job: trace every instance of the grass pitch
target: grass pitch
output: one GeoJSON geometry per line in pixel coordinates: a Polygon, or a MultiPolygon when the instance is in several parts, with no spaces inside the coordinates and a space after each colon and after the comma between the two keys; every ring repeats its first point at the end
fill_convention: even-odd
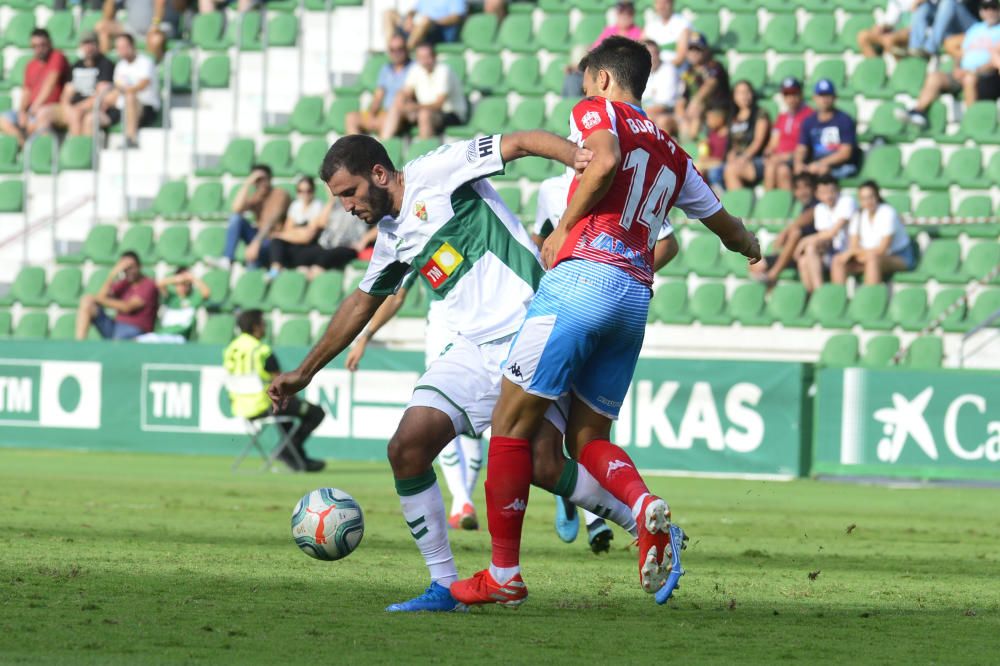
{"type": "MultiPolygon", "coordinates": [[[[387,465],[337,462],[320,475],[231,474],[223,458],[0,450],[0,663],[100,664],[325,662],[330,663],[660,663],[889,662],[989,664],[1000,660],[1000,527],[997,490],[941,488],[895,489],[803,481],[789,483],[653,478],[652,487],[670,500],[677,520],[691,536],[682,588],[667,607],[659,607],[638,587],[635,552],[619,530],[609,555],[594,557],[582,542],[562,544],[552,530],[553,499],[535,490],[527,515],[523,565],[532,597],[521,609],[484,608],[464,615],[387,615],[383,606],[419,594],[427,584],[425,569],[400,516],[387,465]],[[310,559],[296,549],[289,531],[290,511],[301,494],[324,485],[344,488],[361,501],[367,531],[359,550],[341,562],[327,563],[310,559]]],[[[468,575],[486,564],[487,532],[452,534],[461,574],[468,575]]]]}

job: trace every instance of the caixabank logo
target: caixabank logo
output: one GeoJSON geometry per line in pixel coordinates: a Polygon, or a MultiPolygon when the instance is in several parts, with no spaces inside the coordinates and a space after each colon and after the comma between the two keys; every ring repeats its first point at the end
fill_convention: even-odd
{"type": "Polygon", "coordinates": [[[0,425],[15,426],[93,429],[101,428],[102,370],[100,363],[92,362],[24,360],[0,358],[0,425]]]}

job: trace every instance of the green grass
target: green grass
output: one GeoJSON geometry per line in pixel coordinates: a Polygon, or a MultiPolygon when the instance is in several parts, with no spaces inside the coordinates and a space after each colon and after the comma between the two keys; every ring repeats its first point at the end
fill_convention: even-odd
{"type": "MultiPolygon", "coordinates": [[[[618,531],[611,554],[597,558],[580,542],[566,546],[551,531],[552,498],[536,490],[528,511],[523,563],[531,598],[521,609],[483,608],[464,615],[388,616],[383,606],[419,593],[427,585],[423,564],[401,519],[388,468],[383,464],[335,463],[321,475],[231,474],[223,458],[7,450],[0,451],[0,664],[274,663],[306,660],[330,663],[587,663],[841,661],[872,663],[995,663],[1000,649],[1000,525],[996,490],[942,488],[900,489],[802,481],[790,483],[653,478],[652,488],[666,496],[691,539],[681,591],[667,607],[657,607],[638,587],[634,552],[618,531]],[[328,564],[305,557],[293,544],[287,522],[300,495],[324,484],[350,491],[364,507],[367,531],[359,550],[343,561],[328,564]]],[[[452,536],[460,571],[467,576],[487,563],[488,534],[484,531],[452,536]]]]}

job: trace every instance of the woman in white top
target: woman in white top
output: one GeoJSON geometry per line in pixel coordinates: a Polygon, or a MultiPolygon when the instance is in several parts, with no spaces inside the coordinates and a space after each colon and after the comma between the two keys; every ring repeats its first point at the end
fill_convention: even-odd
{"type": "Polygon", "coordinates": [[[899,271],[912,270],[916,261],[910,238],[895,209],[882,201],[877,184],[872,181],[867,181],[860,186],[858,194],[860,209],[852,216],[848,229],[848,246],[833,258],[831,265],[831,281],[842,285],[850,274],[864,274],[864,284],[872,285],[881,283],[886,275],[899,271]]]}

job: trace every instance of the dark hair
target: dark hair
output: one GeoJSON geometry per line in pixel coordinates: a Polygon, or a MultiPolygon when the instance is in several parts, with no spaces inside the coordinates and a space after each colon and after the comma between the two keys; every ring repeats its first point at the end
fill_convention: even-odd
{"type": "Polygon", "coordinates": [[[130,258],[134,260],[138,264],[136,265],[141,265],[141,261],[137,253],[131,250],[128,250],[121,253],[120,258],[130,258]]]}
{"type": "Polygon", "coordinates": [[[132,35],[126,32],[121,32],[115,35],[115,40],[122,38],[127,40],[131,46],[135,47],[135,41],[132,35]]]}
{"type": "Polygon", "coordinates": [[[873,180],[866,180],[859,185],[858,188],[859,191],[865,188],[869,188],[873,190],[876,199],[879,203],[883,202],[880,191],[879,185],[873,180]]]}
{"type": "Polygon", "coordinates": [[[728,118],[731,109],[729,104],[719,101],[710,102],[705,111],[707,115],[707,113],[712,112],[721,113],[728,118]]]}
{"type": "Polygon", "coordinates": [[[734,83],[731,88],[732,106],[734,111],[739,109],[735,101],[735,90],[737,86],[744,84],[748,87],[751,93],[751,98],[750,109],[755,109],[758,105],[758,95],[752,84],[748,80],[742,79],[734,83]]]}
{"type": "Polygon", "coordinates": [[[255,170],[259,170],[265,172],[269,179],[273,177],[273,172],[270,166],[266,164],[258,163],[260,164],[254,164],[251,168],[251,172],[255,170]]]}
{"type": "Polygon", "coordinates": [[[320,179],[326,184],[339,169],[345,169],[352,175],[368,175],[376,165],[380,165],[390,172],[395,172],[395,168],[384,146],[372,136],[356,134],[342,137],[335,142],[326,153],[319,172],[320,179]]]}
{"type": "Polygon", "coordinates": [[[824,175],[820,176],[816,179],[817,186],[824,185],[832,185],[839,188],[839,183],[837,179],[833,176],[829,174],[824,175]]]}
{"type": "Polygon", "coordinates": [[[30,34],[30,37],[40,37],[44,38],[51,43],[51,37],[49,33],[46,29],[42,28],[34,28],[30,34]]]}
{"type": "Polygon", "coordinates": [[[303,183],[308,184],[310,190],[315,192],[315,185],[313,177],[309,176],[301,176],[297,182],[297,186],[303,184],[303,183]]]}
{"type": "Polygon", "coordinates": [[[650,75],[652,64],[651,56],[644,45],[636,41],[620,36],[612,36],[590,51],[580,64],[580,71],[591,70],[606,70],[610,73],[618,85],[629,92],[637,99],[641,98],[650,75]]]}
{"type": "Polygon", "coordinates": [[[264,322],[263,313],[260,309],[248,309],[239,313],[236,320],[237,326],[242,333],[251,333],[255,327],[263,325],[264,322]]]}
{"type": "Polygon", "coordinates": [[[807,182],[810,187],[814,189],[816,186],[816,179],[814,175],[810,173],[806,172],[802,172],[797,174],[793,177],[793,184],[797,185],[798,184],[803,181],[807,182]]]}
{"type": "Polygon", "coordinates": [[[183,265],[177,267],[174,274],[177,275],[185,274],[186,273],[190,273],[190,267],[183,265]]]}

